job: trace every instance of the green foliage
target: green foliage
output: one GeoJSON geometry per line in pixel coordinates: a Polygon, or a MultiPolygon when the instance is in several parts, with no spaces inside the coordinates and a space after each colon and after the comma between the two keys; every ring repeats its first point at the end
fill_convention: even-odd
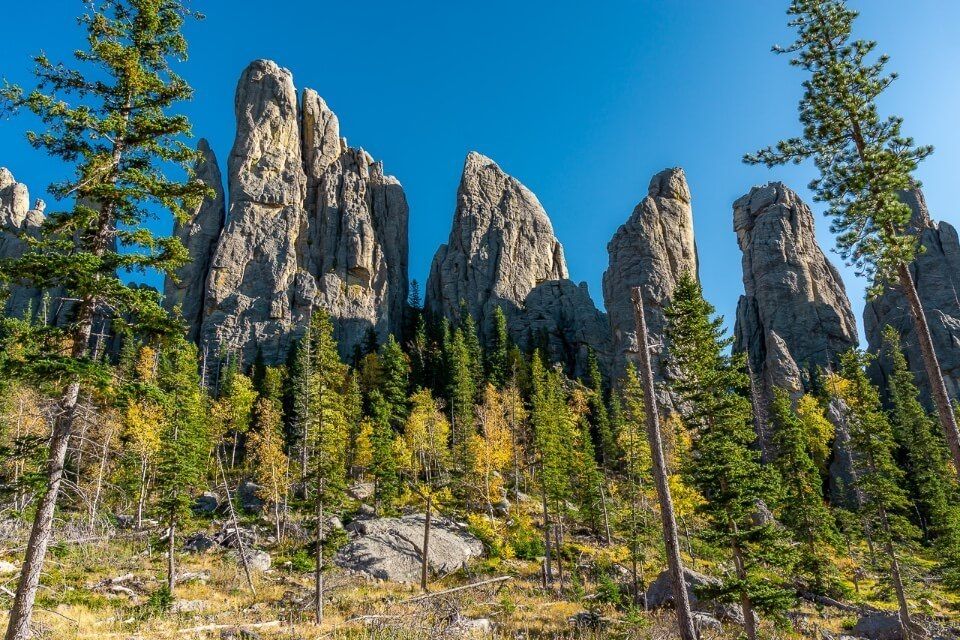
{"type": "Polygon", "coordinates": [[[858,14],[847,7],[845,0],[793,0],[789,9],[790,25],[797,30],[797,40],[787,48],[774,47],[774,52],[792,55],[791,64],[809,73],[798,111],[804,134],[745,157],[745,162],[773,166],[813,158],[821,176],[809,184],[818,201],[826,202],[839,249],[844,258],[879,285],[896,279],[896,267],[911,262],[918,251],[917,237],[908,229],[911,211],[898,197],[898,191],[920,186],[911,176],[918,164],[933,152],[932,146],[917,146],[912,139],[901,134],[902,117],[880,117],[876,101],[897,76],[885,73],[887,55],[872,56],[877,43],[853,38],[853,23],[858,14]]]}
{"type": "Polygon", "coordinates": [[[799,543],[796,571],[816,593],[835,592],[838,577],[831,551],[835,551],[839,535],[835,528],[835,521],[824,500],[820,475],[809,450],[808,427],[792,407],[789,395],[781,389],[775,389],[771,410],[771,416],[774,428],[775,463],[781,476],[783,493],[777,511],[780,520],[790,531],[795,541],[799,543]]]}
{"type": "Polygon", "coordinates": [[[375,501],[378,514],[394,512],[400,491],[400,480],[394,444],[395,433],[390,424],[391,413],[389,404],[377,390],[370,396],[372,428],[371,441],[371,459],[370,472],[374,480],[375,501]]]}
{"type": "Polygon", "coordinates": [[[605,469],[611,469],[617,457],[617,435],[612,426],[604,395],[603,382],[598,359],[595,351],[591,348],[588,352],[587,376],[591,393],[589,399],[590,420],[592,425],[600,461],[605,469]]]}
{"type": "Polygon", "coordinates": [[[391,335],[380,349],[380,381],[379,388],[390,412],[390,424],[397,433],[401,430],[406,418],[410,368],[409,359],[395,338],[391,335]]]}
{"type": "Polygon", "coordinates": [[[755,443],[748,382],[742,357],[727,355],[730,339],[724,336],[721,317],[713,317],[714,309],[703,297],[700,285],[686,272],[681,276],[666,312],[669,352],[674,373],[670,381],[684,424],[692,431],[695,463],[687,469],[694,485],[705,498],[699,509],[707,522],[701,536],[716,547],[728,549],[737,568],[712,595],[725,600],[738,600],[746,593],[758,611],[774,614],[784,611],[792,602],[792,594],[784,586],[784,577],[776,573],[790,558],[787,542],[775,524],[755,518],[759,505],[777,494],[769,469],[761,465],[755,443]]]}
{"type": "Polygon", "coordinates": [[[503,388],[510,376],[508,357],[511,343],[507,327],[507,322],[502,307],[498,306],[493,311],[493,325],[491,335],[486,353],[486,367],[487,379],[498,389],[503,388]]]}

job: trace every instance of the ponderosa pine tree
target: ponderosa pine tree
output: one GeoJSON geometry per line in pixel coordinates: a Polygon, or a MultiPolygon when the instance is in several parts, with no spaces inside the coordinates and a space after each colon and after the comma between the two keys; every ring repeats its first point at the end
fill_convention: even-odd
{"type": "Polygon", "coordinates": [[[321,308],[314,312],[309,333],[311,358],[311,376],[309,382],[309,438],[312,452],[311,471],[314,479],[316,516],[315,539],[315,592],[314,611],[316,624],[321,624],[323,617],[323,579],[324,563],[323,544],[325,540],[327,511],[341,503],[346,486],[346,458],[348,426],[344,394],[348,368],[340,360],[329,313],[321,308]]]}
{"type": "Polygon", "coordinates": [[[445,360],[447,364],[447,376],[448,380],[447,395],[450,404],[451,426],[452,438],[451,442],[455,458],[455,464],[462,469],[472,468],[467,445],[470,435],[474,433],[474,414],[473,407],[477,391],[472,363],[472,357],[462,330],[458,328],[454,330],[445,345],[445,360]]]}
{"type": "MultiPolygon", "coordinates": [[[[191,98],[192,90],[170,65],[186,58],[187,43],[181,32],[184,20],[193,15],[179,0],[103,0],[91,3],[78,21],[86,33],[85,47],[75,52],[76,66],[54,63],[42,53],[35,58],[38,86],[29,92],[7,83],[0,91],[0,99],[11,112],[24,107],[46,126],[44,131],[28,133],[28,141],[73,168],[72,175],[48,189],[66,208],[48,216],[39,237],[22,257],[2,264],[0,279],[45,290],[59,288],[72,303],[72,312],[65,324],[55,328],[43,323],[35,327],[37,355],[28,362],[45,364],[33,373],[62,385],[57,416],[48,450],[47,489],[39,500],[16,595],[9,617],[6,640],[27,639],[37,586],[50,535],[69,441],[74,426],[80,386],[107,379],[104,368],[88,349],[96,316],[104,313],[114,318],[115,328],[125,324],[157,332],[173,332],[179,329],[160,306],[159,295],[153,290],[123,283],[117,271],[141,272],[148,269],[170,274],[188,259],[180,240],[157,237],[142,223],[156,205],[182,218],[210,191],[200,180],[169,181],[162,166],[179,165],[187,170],[197,155],[182,142],[191,129],[186,117],[170,113],[177,103],[191,98]]],[[[16,376],[32,373],[19,366],[16,376]]]]}
{"type": "Polygon", "coordinates": [[[888,58],[883,54],[871,60],[876,42],[852,39],[853,25],[858,13],[848,8],[845,0],[793,0],[789,8],[790,26],[796,28],[799,38],[788,48],[774,47],[774,52],[795,55],[790,63],[809,73],[799,111],[804,136],[786,140],[743,158],[747,163],[774,166],[813,158],[821,176],[809,184],[817,200],[827,203],[833,231],[839,234],[837,242],[841,255],[872,281],[871,294],[893,283],[901,289],[907,299],[939,421],[951,451],[956,470],[960,474],[960,434],[910,266],[919,249],[918,236],[909,228],[911,209],[898,197],[901,191],[921,186],[912,175],[920,162],[933,153],[931,146],[918,146],[901,132],[902,117],[881,118],[876,101],[897,76],[884,72],[888,58]]]}
{"type": "Polygon", "coordinates": [[[597,463],[597,456],[591,426],[588,417],[590,411],[589,392],[581,387],[572,390],[568,404],[571,416],[575,423],[573,434],[574,438],[571,448],[570,473],[573,485],[573,495],[581,520],[589,526],[595,535],[604,534],[608,545],[611,541],[609,518],[603,486],[606,480],[597,463]]]}
{"type": "Polygon", "coordinates": [[[773,442],[776,451],[775,464],[780,474],[782,494],[777,511],[780,520],[790,531],[793,537],[799,544],[795,571],[815,593],[824,594],[832,590],[839,577],[830,551],[839,544],[839,535],[835,527],[835,520],[824,500],[820,473],[810,453],[808,429],[801,418],[793,409],[789,395],[781,389],[775,389],[771,405],[771,420],[773,424],[773,442]]]}
{"type": "Polygon", "coordinates": [[[190,506],[194,492],[203,486],[206,476],[207,464],[214,442],[207,418],[208,406],[206,394],[201,390],[198,372],[198,361],[196,347],[180,336],[160,351],[157,384],[163,396],[163,423],[160,441],[160,458],[157,473],[158,508],[167,525],[167,591],[172,597],[176,583],[176,566],[175,562],[176,534],[180,524],[190,516],[190,506]]]}
{"type": "Polygon", "coordinates": [[[732,339],[725,337],[721,317],[714,317],[714,309],[703,297],[700,285],[687,272],[681,276],[666,312],[667,326],[666,332],[673,374],[670,380],[671,390],[679,400],[677,405],[685,426],[693,432],[695,463],[687,471],[705,500],[700,509],[708,523],[702,534],[707,542],[730,552],[736,573],[712,594],[720,599],[737,598],[744,612],[744,630],[749,640],[756,640],[757,632],[753,610],[775,615],[780,614],[792,603],[792,595],[776,572],[789,556],[786,540],[774,523],[755,518],[759,504],[774,494],[773,477],[760,463],[749,396],[749,384],[742,355],[732,356],[726,353],[732,339]]]}
{"type": "Polygon", "coordinates": [[[948,451],[936,433],[936,426],[920,404],[918,390],[901,348],[899,334],[890,327],[885,327],[883,355],[892,364],[887,386],[891,423],[895,437],[904,456],[906,464],[906,480],[927,541],[934,541],[941,568],[953,589],[960,587],[960,516],[957,481],[950,468],[948,451]]]}
{"type": "Polygon", "coordinates": [[[916,637],[917,631],[912,621],[903,576],[899,546],[918,537],[918,532],[905,515],[909,509],[909,499],[903,485],[903,472],[897,465],[894,458],[896,444],[890,423],[883,411],[878,390],[870,383],[865,370],[872,357],[862,352],[853,349],[841,356],[840,374],[830,377],[831,394],[843,401],[849,434],[849,445],[855,469],[855,487],[861,497],[860,514],[874,542],[882,545],[889,564],[889,575],[898,603],[901,626],[905,638],[916,637]]]}

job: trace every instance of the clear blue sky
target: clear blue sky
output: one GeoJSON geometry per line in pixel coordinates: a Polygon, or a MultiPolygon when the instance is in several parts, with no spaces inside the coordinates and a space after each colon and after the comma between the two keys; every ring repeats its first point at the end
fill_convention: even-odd
{"type": "MultiPolygon", "coordinates": [[[[196,89],[195,102],[184,106],[198,136],[208,137],[221,160],[226,158],[234,136],[233,98],[236,80],[249,60],[267,57],[292,70],[297,86],[315,88],[340,117],[342,135],[380,159],[405,187],[411,210],[410,245],[411,277],[424,281],[436,246],[447,239],[463,157],[471,149],[488,155],[532,189],[543,203],[566,250],[571,278],[588,282],[594,299],[602,305],[600,280],[607,263],[606,243],[645,193],[650,175],[668,166],[683,166],[691,185],[702,278],[707,296],[732,323],[737,298],[742,292],[740,256],[732,229],[731,203],[755,184],[781,179],[807,197],[812,165],[771,170],[741,165],[741,154],[799,131],[796,114],[802,76],[769,49],[793,40],[785,25],[787,0],[619,0],[600,2],[489,0],[483,3],[406,1],[324,2],[194,0],[207,19],[187,27],[192,57],[180,70],[196,89]]],[[[960,76],[960,2],[949,0],[855,0],[851,4],[862,11],[857,33],[877,40],[901,78],[885,95],[882,109],[905,116],[905,132],[938,149],[920,170],[933,216],[956,223],[960,193],[960,76]]],[[[29,83],[30,55],[43,49],[54,59],[65,59],[81,40],[74,19],[81,6],[80,0],[9,0],[3,10],[7,28],[0,42],[0,75],[13,82],[29,83]]],[[[0,161],[38,197],[59,168],[22,141],[29,119],[0,120],[0,161]]],[[[859,320],[864,285],[844,268],[845,280],[859,320]]],[[[826,220],[817,215],[818,235],[825,248],[833,247],[826,220]]]]}

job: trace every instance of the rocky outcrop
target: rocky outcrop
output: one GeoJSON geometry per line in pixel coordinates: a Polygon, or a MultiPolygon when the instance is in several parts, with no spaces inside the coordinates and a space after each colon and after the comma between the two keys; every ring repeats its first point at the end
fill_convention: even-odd
{"type": "Polygon", "coordinates": [[[589,349],[595,349],[604,365],[609,355],[609,334],[604,315],[597,310],[584,285],[578,286],[568,279],[562,246],[555,236],[550,219],[534,194],[487,157],[471,151],[466,159],[457,196],[457,206],[448,243],[441,246],[434,257],[427,285],[425,305],[429,312],[456,322],[464,310],[472,315],[484,337],[489,335],[494,310],[497,306],[503,310],[512,339],[522,346],[545,345],[551,361],[565,364],[570,375],[582,375],[589,349]]]}
{"type": "Polygon", "coordinates": [[[796,193],[781,183],[771,183],[754,189],[734,203],[734,227],[742,256],[744,291],[737,308],[734,350],[747,353],[749,365],[762,394],[769,399],[772,389],[778,387],[797,395],[809,389],[810,375],[818,368],[835,370],[840,354],[858,345],[856,325],[849,301],[838,271],[827,259],[815,239],[813,213],[796,193]]]}
{"type": "Polygon", "coordinates": [[[167,276],[164,285],[164,307],[169,311],[177,310],[187,325],[189,340],[196,341],[199,335],[202,323],[206,284],[212,257],[225,222],[225,201],[220,170],[215,156],[206,139],[200,139],[197,149],[200,156],[194,168],[196,178],[213,191],[213,195],[204,199],[185,221],[176,220],[172,234],[181,241],[191,260],[177,270],[174,277],[167,276]]]}
{"type": "Polygon", "coordinates": [[[665,323],[664,310],[682,273],[687,272],[697,277],[698,261],[694,235],[690,191],[682,168],[672,168],[658,173],[651,180],[647,196],[636,207],[628,220],[617,231],[608,245],[609,266],[603,277],[603,294],[612,334],[613,375],[622,375],[626,361],[634,361],[638,350],[631,293],[633,287],[641,286],[651,346],[651,363],[655,379],[659,382],[665,378],[665,360],[664,335],[665,323]]]}
{"type": "Polygon", "coordinates": [[[605,314],[597,310],[590,296],[585,282],[577,286],[570,280],[550,280],[537,285],[524,300],[520,332],[536,344],[545,346],[547,356],[551,362],[561,363],[569,374],[575,377],[582,377],[587,374],[589,351],[595,351],[602,370],[608,371],[610,356],[609,323],[605,314]]]}
{"type": "Polygon", "coordinates": [[[562,246],[556,238],[549,218],[535,195],[516,179],[508,175],[493,160],[472,151],[466,158],[457,195],[457,205],[448,242],[439,248],[433,260],[427,285],[425,304],[428,311],[455,321],[460,317],[462,303],[484,333],[489,329],[494,309],[498,306],[505,312],[509,327],[518,328],[524,300],[537,285],[547,281],[567,279],[567,273],[562,246]]]}
{"type": "MultiPolygon", "coordinates": [[[[900,195],[912,210],[911,228],[919,235],[922,251],[911,265],[910,269],[929,325],[938,361],[950,396],[955,399],[960,398],[960,244],[956,228],[945,222],[936,222],[931,219],[923,194],[920,190],[913,190],[900,195]]],[[[869,351],[876,354],[882,347],[884,326],[890,325],[898,331],[909,366],[921,391],[922,398],[932,410],[929,385],[907,301],[897,287],[890,287],[875,299],[868,302],[864,310],[864,326],[869,351]]],[[[874,362],[873,373],[877,382],[884,386],[891,364],[883,357],[874,362]]]]}
{"type": "Polygon", "coordinates": [[[290,72],[267,60],[253,61],[240,78],[236,95],[237,137],[228,163],[229,219],[214,252],[207,287],[201,341],[241,352],[244,363],[250,364],[258,353],[267,364],[285,361],[293,340],[301,333],[313,310],[324,306],[333,318],[341,354],[347,356],[372,328],[380,340],[401,329],[407,293],[407,204],[400,184],[362,149],[351,149],[339,135],[339,121],[315,91],[306,90],[299,104],[290,72]]]}
{"type": "MultiPolygon", "coordinates": [[[[338,551],[333,562],[340,567],[365,574],[373,578],[404,583],[413,583],[420,580],[425,520],[424,514],[412,514],[397,518],[380,518],[356,521],[347,527],[357,537],[338,551]]],[[[434,517],[431,521],[428,563],[433,574],[444,575],[466,568],[471,560],[479,557],[483,552],[483,544],[463,527],[447,519],[434,517]]]]}
{"type": "MultiPolygon", "coordinates": [[[[0,167],[0,259],[11,259],[21,257],[27,248],[24,236],[36,235],[44,220],[45,203],[38,199],[31,209],[28,187],[16,181],[8,169],[0,167]]],[[[9,294],[4,305],[4,313],[11,316],[22,317],[29,312],[38,312],[42,295],[39,290],[26,286],[13,285],[7,293],[9,294]]]]}

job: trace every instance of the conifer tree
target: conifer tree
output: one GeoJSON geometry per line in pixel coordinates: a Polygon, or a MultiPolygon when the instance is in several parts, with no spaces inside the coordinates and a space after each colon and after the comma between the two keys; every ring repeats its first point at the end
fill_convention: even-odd
{"type": "Polygon", "coordinates": [[[600,460],[605,470],[611,470],[617,454],[616,447],[617,437],[612,427],[605,399],[602,376],[600,371],[599,362],[595,350],[590,348],[588,352],[587,375],[591,393],[589,400],[590,415],[596,439],[597,448],[600,454],[600,460]]]}
{"type": "Polygon", "coordinates": [[[261,497],[273,508],[275,535],[278,540],[282,539],[281,512],[285,497],[289,489],[288,471],[288,460],[285,450],[282,429],[282,407],[276,399],[261,395],[254,408],[255,427],[249,439],[250,449],[252,453],[254,474],[261,488],[261,497]]]}
{"type": "Polygon", "coordinates": [[[370,471],[373,476],[375,507],[379,515],[391,513],[394,509],[400,490],[398,470],[394,444],[395,433],[391,425],[391,416],[390,405],[379,391],[374,391],[370,396],[371,446],[371,460],[370,471]]]}
{"type": "Polygon", "coordinates": [[[498,306],[493,311],[493,324],[486,355],[486,367],[487,379],[499,389],[503,388],[510,376],[508,356],[511,343],[507,327],[507,322],[502,307],[498,306]]]}
{"type": "MultiPolygon", "coordinates": [[[[161,451],[161,429],[164,422],[164,410],[159,390],[156,385],[158,352],[148,347],[142,347],[129,371],[134,381],[125,403],[121,436],[126,451],[135,455],[139,471],[136,483],[138,495],[135,522],[138,529],[142,526],[144,512],[146,505],[150,473],[161,451]]],[[[128,342],[133,347],[133,340],[128,342]]]]}
{"type": "Polygon", "coordinates": [[[485,383],[483,350],[480,342],[479,331],[474,318],[467,309],[465,304],[461,303],[460,329],[468,357],[468,364],[471,374],[475,393],[479,393],[485,383]]]}
{"type": "Polygon", "coordinates": [[[570,394],[569,409],[576,424],[572,434],[574,438],[571,448],[570,469],[574,490],[574,497],[582,520],[587,523],[596,536],[604,532],[609,544],[609,520],[603,488],[605,479],[597,464],[597,457],[590,423],[587,418],[589,414],[589,396],[584,388],[575,388],[570,394]]]}
{"type": "Polygon", "coordinates": [[[730,551],[736,573],[713,594],[720,598],[738,598],[744,614],[744,630],[750,640],[757,638],[754,610],[772,614],[782,613],[793,600],[773,569],[788,556],[785,541],[775,525],[754,517],[760,503],[773,494],[772,477],[760,463],[758,451],[754,447],[755,435],[749,396],[749,383],[741,356],[732,357],[726,353],[731,340],[724,335],[721,317],[713,317],[714,309],[703,297],[700,285],[687,272],[679,280],[667,312],[667,336],[672,367],[671,389],[676,396],[684,424],[693,431],[696,462],[687,470],[705,500],[700,509],[708,523],[703,535],[708,542],[730,551]]]}
{"type": "Polygon", "coordinates": [[[313,362],[311,328],[309,323],[303,335],[294,344],[290,355],[286,388],[286,404],[289,409],[286,413],[290,440],[294,443],[299,463],[301,492],[306,498],[308,485],[310,440],[309,436],[310,424],[310,382],[313,376],[313,362]]]}
{"type": "Polygon", "coordinates": [[[789,8],[790,26],[797,30],[798,38],[789,48],[774,47],[775,52],[795,55],[790,63],[810,74],[798,109],[804,135],[784,141],[743,158],[748,163],[774,166],[813,158],[820,176],[809,184],[817,200],[827,203],[840,254],[872,281],[871,295],[890,285],[897,285],[907,300],[938,417],[957,470],[960,474],[960,435],[927,322],[909,266],[919,251],[918,235],[910,229],[911,209],[899,198],[899,192],[921,186],[913,175],[919,163],[934,151],[931,146],[917,146],[912,138],[902,135],[902,117],[880,117],[877,100],[898,76],[884,72],[889,57],[882,55],[871,58],[876,42],[852,39],[853,24],[858,14],[842,0],[793,0],[789,8]]]}
{"type": "Polygon", "coordinates": [[[942,570],[946,575],[953,589],[960,587],[960,509],[958,505],[958,487],[949,465],[949,452],[937,436],[935,423],[924,410],[919,400],[919,392],[900,346],[900,337],[894,329],[887,327],[884,331],[884,344],[883,355],[892,363],[891,372],[887,380],[892,428],[906,461],[906,478],[920,520],[920,524],[928,540],[933,539],[942,570]]]}
{"type": "Polygon", "coordinates": [[[324,562],[323,547],[328,509],[339,506],[344,494],[346,479],[346,453],[348,428],[344,392],[348,369],[340,360],[333,334],[333,325],[328,312],[321,308],[313,313],[309,336],[311,344],[311,377],[309,381],[310,400],[309,413],[309,436],[312,443],[313,458],[311,466],[315,487],[316,526],[315,545],[315,593],[314,612],[317,625],[323,620],[323,580],[324,562]]]}
{"type": "Polygon", "coordinates": [[[898,546],[917,537],[918,533],[905,515],[909,508],[909,499],[903,487],[903,472],[896,464],[894,454],[896,445],[891,425],[882,409],[878,391],[868,380],[865,369],[871,359],[868,355],[854,349],[842,355],[840,373],[831,377],[831,394],[843,401],[849,433],[849,444],[855,468],[855,487],[861,497],[860,511],[863,521],[875,543],[881,544],[887,557],[890,579],[897,598],[901,625],[905,638],[913,637],[917,632],[911,618],[902,568],[902,558],[898,546]]]}
{"type": "Polygon", "coordinates": [[[409,360],[394,336],[390,335],[380,350],[380,382],[378,386],[390,410],[390,424],[398,434],[401,430],[406,418],[410,368],[409,360]]]}
{"type": "Polygon", "coordinates": [[[795,540],[800,544],[796,571],[816,593],[823,594],[833,587],[838,577],[830,551],[838,544],[838,533],[835,528],[834,519],[824,501],[821,478],[810,452],[808,429],[803,420],[792,408],[789,395],[781,389],[775,389],[771,407],[771,416],[774,427],[774,443],[777,454],[775,462],[781,476],[783,492],[778,511],[780,520],[791,532],[795,540]]]}
{"type": "Polygon", "coordinates": [[[176,581],[176,567],[175,563],[176,533],[181,523],[189,517],[192,494],[202,486],[206,476],[207,464],[213,441],[207,419],[207,398],[200,388],[196,347],[182,338],[178,338],[161,352],[158,371],[158,385],[163,395],[164,418],[160,449],[161,455],[158,467],[157,489],[159,494],[159,509],[168,527],[167,538],[168,568],[166,589],[173,596],[176,581]]]}
{"type": "Polygon", "coordinates": [[[470,351],[465,340],[464,333],[460,328],[452,332],[451,338],[447,341],[445,351],[448,375],[448,388],[447,392],[450,403],[450,410],[452,425],[452,442],[457,463],[463,470],[472,466],[467,445],[470,435],[474,433],[474,413],[473,409],[476,392],[475,379],[472,368],[470,351]]]}
{"type": "Polygon", "coordinates": [[[0,90],[0,108],[11,111],[26,107],[46,128],[26,135],[30,144],[72,167],[69,176],[48,189],[65,207],[49,216],[27,253],[0,266],[0,279],[45,290],[58,287],[72,303],[72,313],[59,328],[40,323],[30,332],[48,337],[35,342],[39,356],[17,366],[44,363],[35,373],[61,386],[57,417],[48,451],[47,486],[36,511],[16,596],[9,617],[6,640],[25,640],[29,634],[33,603],[50,535],[68,445],[75,422],[81,385],[106,378],[103,366],[88,349],[97,315],[112,315],[115,327],[126,323],[161,332],[172,332],[177,328],[162,309],[156,291],[123,283],[117,271],[141,272],[150,269],[169,274],[186,261],[186,251],[177,239],[155,237],[143,223],[153,205],[182,217],[210,191],[199,179],[180,182],[167,179],[162,165],[178,165],[187,170],[197,155],[181,141],[191,131],[187,118],[170,110],[193,94],[189,86],[170,66],[186,57],[187,44],[181,32],[183,21],[193,14],[177,0],[132,1],[106,0],[90,4],[78,21],[86,36],[84,48],[75,51],[76,65],[54,63],[44,53],[35,57],[37,85],[31,92],[7,83],[0,90]]]}
{"type": "Polygon", "coordinates": [[[257,393],[250,377],[243,374],[234,359],[230,364],[225,372],[218,399],[213,408],[213,414],[220,426],[223,435],[230,434],[231,438],[230,465],[232,469],[235,465],[239,439],[249,431],[252,420],[254,405],[257,399],[257,393]]]}

